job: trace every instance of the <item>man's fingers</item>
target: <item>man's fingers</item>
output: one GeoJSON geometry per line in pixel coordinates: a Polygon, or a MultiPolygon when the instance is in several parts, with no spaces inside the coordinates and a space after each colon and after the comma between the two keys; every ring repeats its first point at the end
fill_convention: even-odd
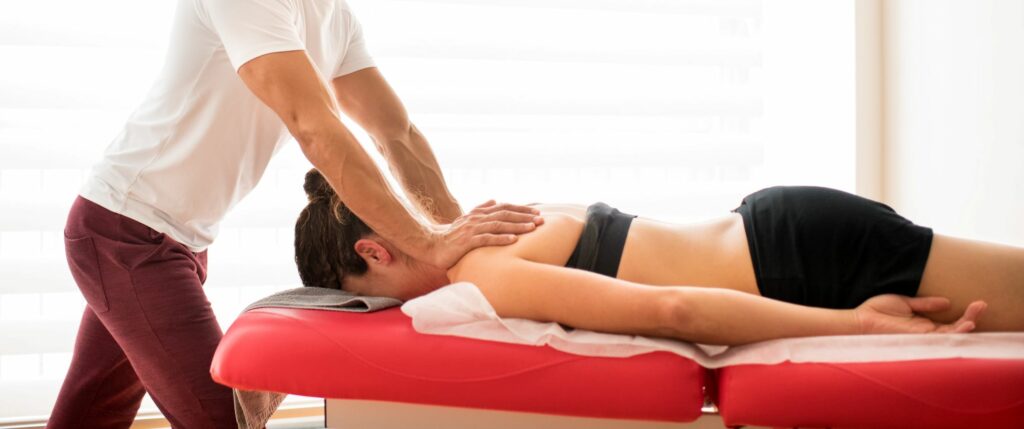
{"type": "Polygon", "coordinates": [[[531,222],[522,223],[497,221],[481,222],[474,226],[472,230],[475,235],[486,234],[519,234],[533,231],[537,226],[531,222]]]}
{"type": "Polygon", "coordinates": [[[486,206],[480,205],[473,211],[482,214],[488,214],[503,211],[515,212],[533,215],[536,215],[540,213],[537,209],[527,206],[505,203],[495,204],[492,199],[491,204],[486,206]]]}
{"type": "Polygon", "coordinates": [[[498,246],[511,244],[517,241],[517,236],[513,234],[477,234],[471,238],[470,243],[471,249],[487,246],[498,246]]]}
{"type": "Polygon", "coordinates": [[[496,204],[495,200],[491,199],[475,207],[472,211],[477,211],[482,210],[488,207],[492,206],[496,204]]]}
{"type": "Polygon", "coordinates": [[[541,217],[530,214],[511,211],[500,211],[484,215],[480,219],[479,217],[481,223],[486,222],[499,222],[520,223],[538,225],[543,224],[543,218],[541,217]]]}
{"type": "Polygon", "coordinates": [[[942,311],[948,309],[950,306],[950,300],[944,297],[918,297],[914,298],[909,298],[907,302],[913,311],[917,313],[942,311]]]}

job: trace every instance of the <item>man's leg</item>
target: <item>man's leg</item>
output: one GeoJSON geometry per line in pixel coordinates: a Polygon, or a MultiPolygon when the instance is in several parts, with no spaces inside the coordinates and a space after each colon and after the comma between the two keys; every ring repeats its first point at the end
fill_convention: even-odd
{"type": "MultiPolygon", "coordinates": [[[[83,390],[80,386],[104,385],[91,379],[104,379],[102,369],[119,366],[118,375],[133,369],[139,381],[174,427],[193,429],[236,427],[230,388],[213,383],[209,373],[210,363],[222,333],[202,288],[206,275],[206,253],[195,254],[179,243],[129,218],[109,211],[80,197],[74,204],[65,230],[67,255],[71,271],[98,323],[87,316],[80,333],[77,347],[81,350],[65,382],[68,392],[57,405],[53,427],[66,427],[105,427],[98,425],[78,425],[73,422],[82,408],[81,402],[93,404],[92,414],[127,413],[124,409],[106,408],[123,389],[106,390],[101,386],[83,390]],[[93,364],[89,355],[106,353],[108,361],[97,368],[82,368],[93,364]],[[120,349],[130,365],[122,363],[112,349],[111,339],[120,349]],[[109,336],[97,335],[103,327],[109,336]]],[[[121,403],[108,406],[123,408],[121,403]]],[[[131,383],[121,381],[122,387],[131,383]]]]}
{"type": "Polygon", "coordinates": [[[54,410],[47,422],[47,428],[130,428],[145,392],[128,360],[119,346],[96,316],[92,309],[86,307],[79,328],[71,365],[60,391],[54,410]]]}
{"type": "Polygon", "coordinates": [[[99,316],[124,351],[140,380],[171,424],[183,428],[236,428],[231,390],[212,381],[209,370],[214,352],[223,334],[202,288],[206,273],[205,252],[197,255],[165,236],[155,251],[136,253],[146,255],[142,260],[127,258],[129,270],[120,270],[122,277],[107,284],[112,310],[99,316]]]}

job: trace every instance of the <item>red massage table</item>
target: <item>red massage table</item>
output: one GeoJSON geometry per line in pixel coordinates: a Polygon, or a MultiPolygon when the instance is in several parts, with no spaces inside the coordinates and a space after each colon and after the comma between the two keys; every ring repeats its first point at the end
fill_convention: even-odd
{"type": "Polygon", "coordinates": [[[359,313],[277,308],[256,309],[242,314],[227,331],[214,357],[211,372],[215,381],[237,389],[281,392],[327,399],[327,428],[367,427],[468,427],[711,428],[751,426],[861,428],[1024,428],[1024,360],[954,359],[878,363],[739,365],[712,371],[673,353],[657,352],[626,358],[592,357],[564,353],[556,349],[416,333],[410,319],[396,307],[372,313],[359,313]]]}

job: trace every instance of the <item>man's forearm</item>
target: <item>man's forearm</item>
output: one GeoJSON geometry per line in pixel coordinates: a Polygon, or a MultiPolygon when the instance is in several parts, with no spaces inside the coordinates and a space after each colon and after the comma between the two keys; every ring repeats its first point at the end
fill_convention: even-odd
{"type": "Polygon", "coordinates": [[[450,223],[463,214],[460,206],[448,190],[437,160],[425,138],[413,124],[407,128],[387,135],[374,136],[374,141],[387,160],[392,173],[398,180],[410,198],[420,211],[430,219],[439,224],[450,223]]]}
{"type": "Polygon", "coordinates": [[[424,255],[431,245],[431,230],[419,221],[399,200],[370,157],[356,139],[339,121],[336,126],[324,126],[315,135],[306,135],[299,139],[303,152],[333,187],[347,207],[377,233],[404,252],[413,255],[424,255]]]}
{"type": "Polygon", "coordinates": [[[324,176],[348,207],[376,232],[405,252],[417,258],[430,257],[437,237],[427,224],[421,222],[398,199],[368,154],[340,120],[339,104],[304,51],[287,51],[263,55],[247,62],[238,71],[239,76],[248,88],[265,104],[273,110],[299,143],[305,155],[324,176]]]}

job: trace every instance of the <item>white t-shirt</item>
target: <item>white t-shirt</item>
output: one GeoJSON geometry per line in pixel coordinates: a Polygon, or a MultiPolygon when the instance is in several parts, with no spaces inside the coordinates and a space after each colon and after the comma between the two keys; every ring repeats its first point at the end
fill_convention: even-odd
{"type": "Polygon", "coordinates": [[[236,70],[253,58],[269,53],[304,49],[323,78],[330,79],[372,66],[359,25],[344,0],[179,0],[165,65],[153,87],[108,148],[80,192],[82,196],[114,212],[119,213],[166,234],[197,252],[206,248],[216,237],[220,219],[256,185],[273,155],[289,137],[283,122],[244,85],[236,70]]]}

